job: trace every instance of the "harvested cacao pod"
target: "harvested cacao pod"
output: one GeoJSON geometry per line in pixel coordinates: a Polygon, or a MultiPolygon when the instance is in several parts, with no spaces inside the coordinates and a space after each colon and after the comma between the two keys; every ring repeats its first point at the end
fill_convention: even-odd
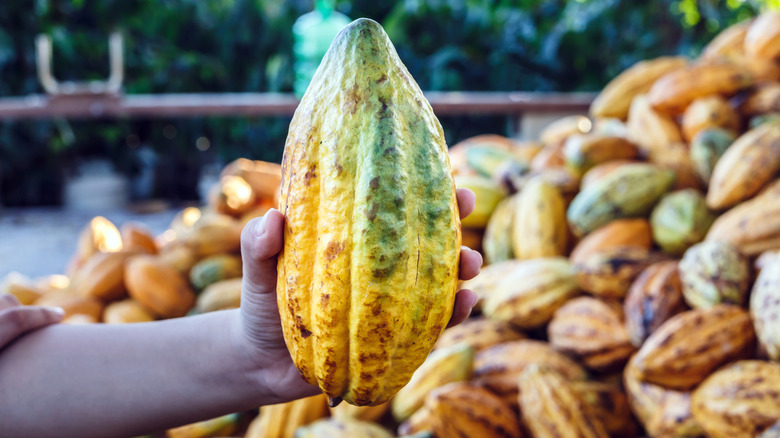
{"type": "Polygon", "coordinates": [[[716,58],[738,56],[743,56],[745,52],[744,47],[744,42],[745,36],[752,23],[753,19],[746,19],[731,25],[717,34],[703,49],[701,55],[702,58],[716,58]]]}
{"type": "Polygon", "coordinates": [[[33,303],[38,306],[60,307],[64,309],[65,313],[63,319],[69,318],[74,315],[86,315],[95,321],[100,321],[104,308],[104,304],[96,298],[87,296],[83,296],[70,289],[55,289],[46,292],[33,303]]]}
{"type": "Polygon", "coordinates": [[[161,250],[158,256],[158,260],[162,263],[166,264],[174,268],[181,274],[188,278],[192,268],[199,260],[199,259],[194,250],[186,244],[176,244],[167,246],[161,250]]]}
{"type": "Polygon", "coordinates": [[[583,400],[579,393],[573,390],[566,378],[555,371],[541,366],[533,365],[526,368],[521,374],[519,380],[519,404],[523,422],[535,437],[560,436],[585,437],[592,438],[609,436],[602,422],[595,414],[588,403],[583,400]]]}
{"type": "Polygon", "coordinates": [[[710,438],[755,437],[780,419],[780,395],[777,390],[780,385],[780,364],[763,361],[751,360],[737,362],[722,368],[707,378],[692,394],[692,413],[710,438]]]}
{"type": "Polygon", "coordinates": [[[476,277],[470,280],[461,282],[459,288],[472,290],[479,297],[475,308],[481,309],[488,298],[495,293],[498,288],[500,283],[504,281],[506,276],[517,269],[519,266],[523,266],[524,261],[513,259],[502,262],[491,264],[484,266],[476,277]]]}
{"type": "Polygon", "coordinates": [[[238,176],[248,183],[252,190],[254,197],[261,203],[265,203],[269,202],[275,205],[278,200],[278,195],[281,178],[281,166],[275,163],[240,158],[226,165],[221,173],[220,177],[233,176],[238,176]]]}
{"type": "Polygon", "coordinates": [[[236,432],[238,426],[237,424],[241,416],[238,412],[211,419],[169,429],[165,433],[166,438],[205,438],[231,435],[236,432]]]}
{"type": "Polygon", "coordinates": [[[674,175],[671,171],[649,164],[631,164],[622,166],[597,182],[585,188],[574,198],[567,211],[567,217],[572,230],[577,236],[582,236],[616,219],[639,216],[643,216],[649,213],[657,201],[672,185],[674,181],[674,175]]]}
{"type": "Polygon", "coordinates": [[[581,179],[580,189],[584,189],[599,180],[605,177],[613,171],[624,165],[637,163],[637,161],[631,160],[612,160],[595,166],[586,172],[581,179]]]}
{"type": "Polygon", "coordinates": [[[203,313],[240,307],[241,294],[242,290],[242,277],[218,281],[209,285],[198,295],[195,308],[198,313],[203,313]]]}
{"type": "Polygon", "coordinates": [[[710,228],[705,239],[707,241],[721,241],[730,243],[737,247],[740,253],[749,256],[755,255],[765,251],[780,248],[780,180],[771,184],[758,195],[752,199],[743,202],[718,217],[710,228]]]}
{"type": "Polygon", "coordinates": [[[220,178],[219,182],[212,187],[208,194],[208,204],[218,213],[238,217],[250,211],[257,205],[258,201],[257,196],[252,187],[246,180],[239,176],[233,175],[227,175],[220,178]]]}
{"type": "Polygon", "coordinates": [[[130,298],[124,300],[111,303],[106,306],[103,313],[103,322],[109,324],[116,324],[142,322],[149,322],[155,319],[154,315],[139,303],[130,298]]]}
{"type": "Polygon", "coordinates": [[[624,303],[624,311],[629,338],[634,346],[640,347],[647,337],[671,317],[687,309],[682,294],[682,284],[680,279],[677,261],[669,260],[656,263],[646,268],[636,279],[632,284],[624,303]]]}
{"type": "Polygon", "coordinates": [[[754,78],[739,64],[722,59],[716,60],[703,60],[672,71],[659,78],[653,85],[647,95],[649,103],[655,110],[669,114],[681,114],[695,99],[715,94],[722,95],[731,95],[752,85],[754,78]]]}
{"type": "Polygon", "coordinates": [[[682,281],[683,295],[688,305],[694,308],[703,308],[722,303],[741,305],[745,304],[750,283],[752,279],[748,260],[732,245],[726,242],[712,241],[706,241],[695,245],[687,250],[679,264],[680,277],[682,281]]]}
{"type": "Polygon", "coordinates": [[[338,419],[344,418],[348,418],[371,422],[380,422],[380,421],[390,409],[390,402],[386,402],[386,403],[374,406],[356,406],[345,403],[342,403],[337,406],[329,408],[331,416],[338,419]]]}
{"type": "MultiPolygon", "coordinates": [[[[334,405],[343,400],[356,405],[378,405],[387,401],[410,380],[415,370],[424,362],[451,317],[457,285],[461,236],[456,192],[442,129],[428,102],[399,58],[382,26],[370,19],[359,19],[344,28],[333,41],[292,118],[283,156],[280,210],[285,213],[284,248],[278,258],[277,296],[284,337],[296,367],[306,381],[321,388],[334,405]]],[[[490,213],[503,195],[497,195],[488,208],[480,205],[490,200],[477,194],[477,214],[469,216],[472,224],[485,225],[490,213]]]]}
{"type": "Polygon", "coordinates": [[[727,100],[720,96],[716,95],[697,98],[686,109],[682,117],[681,127],[684,139],[689,142],[701,131],[708,128],[720,128],[733,133],[737,132],[741,125],[740,115],[731,106],[727,100]]]}
{"type": "Polygon", "coordinates": [[[474,363],[474,384],[485,388],[498,395],[513,408],[518,408],[518,382],[521,372],[529,366],[535,364],[555,370],[569,380],[583,381],[587,379],[587,373],[579,364],[567,356],[555,350],[547,343],[534,340],[521,340],[496,345],[476,353],[474,363]]]}
{"type": "Polygon", "coordinates": [[[566,203],[557,188],[539,178],[532,178],[522,189],[514,203],[515,211],[513,218],[512,239],[514,256],[518,259],[529,259],[541,257],[550,257],[564,255],[567,249],[568,230],[566,219],[566,203]]]}
{"type": "Polygon", "coordinates": [[[720,128],[708,128],[698,132],[692,139],[689,147],[690,159],[697,174],[703,183],[709,183],[714,168],[717,162],[727,149],[734,141],[736,137],[732,132],[724,130],[720,128]]]}
{"type": "Polygon", "coordinates": [[[40,297],[45,294],[46,290],[38,286],[28,277],[18,272],[11,272],[4,277],[0,284],[0,295],[9,294],[14,295],[21,305],[29,305],[34,303],[40,297]]]}
{"type": "Polygon", "coordinates": [[[487,224],[491,215],[499,203],[506,195],[505,190],[493,181],[484,177],[478,176],[467,176],[457,175],[455,178],[455,185],[459,188],[465,188],[469,189],[475,193],[477,199],[474,210],[462,223],[463,227],[480,228],[484,228],[487,224]]]}
{"type": "Polygon", "coordinates": [[[765,123],[748,131],[741,136],[727,149],[714,167],[707,194],[707,205],[713,209],[723,209],[734,205],[754,195],[771,180],[780,168],[780,123],[765,123]]]}
{"type": "Polygon", "coordinates": [[[702,186],[693,162],[690,156],[688,145],[682,142],[669,143],[662,149],[658,149],[651,151],[647,157],[649,162],[670,170],[674,173],[674,182],[672,189],[677,190],[691,188],[700,189],[702,186]]]}
{"type": "Polygon", "coordinates": [[[126,261],[133,256],[134,252],[124,251],[118,252],[99,252],[92,255],[73,275],[69,286],[73,291],[86,297],[91,297],[108,301],[120,299],[127,295],[125,284],[124,270],[126,261]]]}
{"type": "Polygon", "coordinates": [[[532,172],[541,172],[541,171],[565,166],[566,161],[564,153],[564,139],[553,143],[546,143],[542,150],[534,157],[530,164],[530,168],[532,172]]]}
{"type": "Polygon", "coordinates": [[[452,437],[457,436],[522,438],[523,434],[516,415],[510,409],[500,398],[486,390],[471,384],[463,383],[454,383],[441,387],[430,393],[425,402],[426,408],[430,411],[432,419],[432,431],[436,437],[452,437]]]}
{"type": "Polygon", "coordinates": [[[739,108],[742,113],[748,115],[756,115],[774,113],[780,112],[780,83],[769,83],[758,86],[751,92],[739,108]]]}
{"type": "Polygon", "coordinates": [[[622,159],[626,160],[635,158],[638,154],[638,150],[635,144],[623,137],[617,136],[609,136],[590,133],[591,134],[577,134],[569,136],[564,144],[564,154],[567,166],[580,175],[596,165],[613,160],[622,159]]]}
{"type": "Polygon", "coordinates": [[[393,438],[394,435],[386,429],[375,423],[368,422],[355,419],[341,418],[324,418],[297,429],[293,438],[311,438],[332,437],[355,438],[393,438]]]}
{"type": "Polygon", "coordinates": [[[123,250],[134,252],[145,252],[153,255],[158,253],[158,248],[153,236],[149,230],[141,224],[131,223],[126,223],[121,226],[120,231],[123,250]]]}
{"type": "Polygon", "coordinates": [[[704,239],[709,228],[716,218],[715,214],[708,209],[704,196],[698,191],[694,189],[686,189],[665,195],[653,209],[650,219],[654,241],[667,253],[675,255],[681,255],[690,247],[704,239]]]}
{"type": "Polygon", "coordinates": [[[686,65],[688,61],[683,57],[660,57],[650,60],[640,61],[622,72],[606,85],[592,103],[589,112],[594,117],[613,117],[625,120],[628,116],[630,105],[635,96],[647,93],[655,81],[665,74],[686,65]]]}
{"type": "Polygon", "coordinates": [[[573,115],[560,118],[546,126],[541,132],[539,138],[542,143],[547,145],[564,142],[570,135],[577,134],[582,134],[590,132],[592,128],[592,122],[587,117],[578,115],[573,115]]]}
{"type": "Polygon", "coordinates": [[[547,329],[549,341],[553,348],[576,358],[582,362],[588,368],[599,371],[607,371],[617,369],[623,366],[635,349],[631,343],[625,326],[622,310],[618,303],[608,303],[592,297],[580,297],[570,300],[556,311],[547,329]]]}
{"type": "Polygon", "coordinates": [[[757,17],[750,26],[745,36],[744,45],[746,53],[752,57],[774,59],[780,57],[780,12],[775,11],[764,13],[757,17]]]}
{"type": "Polygon", "coordinates": [[[750,310],[759,343],[770,359],[776,361],[780,360],[780,321],[778,317],[780,308],[780,301],[777,296],[780,289],[780,259],[776,256],[766,262],[756,280],[750,295],[750,310]]]}
{"type": "Polygon", "coordinates": [[[434,389],[450,383],[466,381],[470,378],[473,371],[473,365],[474,349],[466,344],[457,344],[452,346],[435,350],[417,370],[407,385],[400,389],[392,400],[391,409],[393,416],[398,422],[403,422],[423,406],[426,396],[434,389]]]}
{"type": "Polygon", "coordinates": [[[234,252],[240,248],[240,238],[243,227],[239,221],[227,215],[210,214],[201,216],[194,224],[191,231],[182,237],[184,242],[193,249],[197,257],[204,257],[216,254],[234,252]]]}
{"type": "Polygon", "coordinates": [[[609,436],[616,437],[633,438],[639,436],[637,424],[633,417],[627,396],[619,384],[612,384],[593,381],[573,381],[569,383],[572,389],[590,408],[593,413],[604,426],[609,436]]]}
{"type": "Polygon", "coordinates": [[[195,304],[195,295],[188,281],[177,271],[173,267],[159,262],[155,256],[145,255],[139,255],[129,258],[124,268],[125,283],[130,296],[157,316],[163,318],[183,317],[195,304]]]}
{"type": "Polygon", "coordinates": [[[508,260],[514,258],[514,252],[512,240],[513,224],[515,217],[515,207],[518,195],[514,195],[503,199],[496,207],[492,213],[485,229],[482,245],[483,253],[488,264],[492,264],[508,260]]]}
{"type": "Polygon", "coordinates": [[[624,371],[624,384],[630,405],[632,409],[650,437],[699,437],[705,434],[691,412],[691,393],[687,391],[679,391],[665,388],[661,386],[643,381],[638,376],[632,358],[624,371]]]}
{"type": "Polygon", "coordinates": [[[640,379],[672,389],[688,390],[698,384],[715,369],[724,364],[751,355],[754,349],[755,339],[755,332],[748,312],[736,306],[723,304],[706,308],[683,312],[669,319],[650,335],[634,357],[634,366],[640,379]]]}
{"type": "Polygon", "coordinates": [[[464,344],[470,346],[477,352],[497,344],[524,339],[525,337],[522,333],[518,331],[509,323],[482,318],[473,318],[473,317],[456,326],[445,329],[435,346],[435,350],[446,348],[458,344],[464,344]]]}
{"type": "Polygon", "coordinates": [[[620,299],[624,298],[636,277],[647,267],[668,257],[661,253],[639,247],[612,247],[593,254],[583,261],[574,265],[576,284],[583,290],[599,297],[610,299],[620,299]]]}
{"type": "Polygon", "coordinates": [[[627,124],[627,138],[638,145],[643,155],[647,155],[653,152],[663,151],[668,144],[682,142],[682,135],[679,128],[674,119],[667,115],[660,113],[653,109],[646,95],[638,95],[633,99],[629,112],[627,124]]]}
{"type": "Polygon", "coordinates": [[[191,283],[196,289],[201,290],[216,282],[242,276],[242,260],[240,256],[228,254],[220,254],[205,258],[194,265],[189,274],[189,278],[191,283]]]}
{"type": "Polygon", "coordinates": [[[534,328],[545,324],[551,319],[555,311],[569,299],[579,294],[579,290],[575,281],[573,267],[565,257],[549,257],[532,259],[517,263],[515,269],[507,273],[497,284],[496,288],[487,298],[482,308],[483,312],[489,319],[508,322],[519,328],[534,328]]]}
{"type": "Polygon", "coordinates": [[[569,257],[572,263],[576,264],[583,263],[593,254],[602,252],[610,248],[623,247],[634,247],[643,248],[649,251],[652,246],[652,237],[650,224],[645,218],[632,218],[630,219],[620,219],[612,221],[589,234],[579,241],[572,251],[569,257]]]}
{"type": "Polygon", "coordinates": [[[248,427],[246,438],[292,438],[297,436],[296,431],[301,427],[312,423],[328,415],[327,399],[323,394],[300,399],[290,402],[263,406],[259,409],[259,414],[248,427]]]}

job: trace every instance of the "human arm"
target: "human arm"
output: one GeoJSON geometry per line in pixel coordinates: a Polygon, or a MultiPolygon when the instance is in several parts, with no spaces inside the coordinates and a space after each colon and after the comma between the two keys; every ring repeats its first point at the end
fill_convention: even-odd
{"type": "MultiPolygon", "coordinates": [[[[87,437],[132,436],[183,424],[315,394],[319,391],[304,382],[295,368],[283,341],[276,303],[276,255],[282,247],[282,215],[274,209],[263,218],[249,222],[242,235],[244,279],[241,309],[150,323],[119,325],[56,325],[27,334],[0,351],[0,436],[72,436],[87,437]]],[[[478,272],[481,256],[465,248],[461,257],[461,278],[471,278],[478,272]]],[[[452,322],[465,319],[474,303],[473,293],[460,292],[456,301],[452,322]]],[[[473,193],[460,191],[460,203],[463,214],[473,208],[473,193]]]]}

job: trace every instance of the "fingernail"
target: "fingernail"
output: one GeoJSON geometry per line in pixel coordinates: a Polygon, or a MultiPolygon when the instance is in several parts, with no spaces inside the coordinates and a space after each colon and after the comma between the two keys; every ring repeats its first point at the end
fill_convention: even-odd
{"type": "Polygon", "coordinates": [[[64,309],[60,307],[50,306],[47,306],[43,307],[46,311],[57,314],[61,316],[65,315],[65,311],[64,309]]]}
{"type": "MultiPolygon", "coordinates": [[[[266,228],[265,223],[266,225],[266,217],[265,215],[262,217],[258,219],[256,223],[255,230],[255,235],[259,237],[261,237],[265,234],[266,228]]],[[[267,211],[266,214],[267,216],[267,211]]]]}

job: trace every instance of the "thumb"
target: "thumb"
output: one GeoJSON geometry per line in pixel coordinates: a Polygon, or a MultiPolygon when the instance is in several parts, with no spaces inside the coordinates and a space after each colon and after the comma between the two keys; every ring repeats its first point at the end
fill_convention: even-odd
{"type": "Polygon", "coordinates": [[[283,229],[284,217],[277,209],[271,209],[262,217],[253,219],[243,229],[241,239],[241,249],[243,264],[244,291],[253,294],[266,294],[275,292],[277,276],[277,256],[283,245],[283,229]]]}

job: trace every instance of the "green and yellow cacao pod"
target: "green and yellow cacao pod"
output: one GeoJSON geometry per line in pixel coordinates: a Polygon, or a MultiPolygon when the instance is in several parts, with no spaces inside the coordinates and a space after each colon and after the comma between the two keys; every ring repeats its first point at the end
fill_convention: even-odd
{"type": "Polygon", "coordinates": [[[692,139],[689,148],[690,159],[699,178],[705,183],[709,183],[714,168],[717,162],[736,138],[733,132],[720,128],[707,128],[697,133],[692,139]]]}
{"type": "Polygon", "coordinates": [[[294,362],[306,381],[319,386],[334,404],[342,399],[354,405],[378,405],[388,400],[406,384],[428,355],[451,317],[457,284],[461,236],[456,193],[442,128],[423,94],[406,69],[381,26],[370,19],[360,19],[345,27],[333,41],[294,115],[285,146],[280,209],[285,214],[284,249],[279,255],[277,293],[284,337],[294,362]]]}
{"type": "Polygon", "coordinates": [[[497,206],[493,212],[486,226],[482,243],[483,254],[487,263],[490,264],[501,262],[514,258],[514,252],[512,240],[513,226],[515,218],[515,214],[517,199],[519,195],[515,194],[502,200],[497,206]]]}
{"type": "Polygon", "coordinates": [[[464,227],[477,228],[484,228],[487,224],[493,212],[500,202],[506,195],[506,191],[494,181],[480,176],[467,176],[457,175],[454,179],[457,188],[465,188],[474,192],[476,196],[476,202],[474,210],[469,216],[463,219],[462,224],[464,227]]]}
{"type": "Polygon", "coordinates": [[[691,246],[703,240],[709,228],[716,218],[715,214],[708,209],[703,195],[695,189],[685,189],[664,196],[653,210],[650,219],[654,240],[665,252],[675,255],[680,255],[691,246]]]}
{"type": "Polygon", "coordinates": [[[217,282],[242,276],[242,260],[240,256],[228,254],[220,254],[205,258],[194,265],[189,274],[190,282],[196,289],[201,290],[217,282]]]}
{"type": "Polygon", "coordinates": [[[647,215],[658,200],[672,185],[674,181],[674,172],[651,164],[629,164],[620,167],[603,178],[588,186],[577,195],[569,206],[567,213],[568,221],[573,232],[578,236],[582,236],[615,219],[647,215]]]}

